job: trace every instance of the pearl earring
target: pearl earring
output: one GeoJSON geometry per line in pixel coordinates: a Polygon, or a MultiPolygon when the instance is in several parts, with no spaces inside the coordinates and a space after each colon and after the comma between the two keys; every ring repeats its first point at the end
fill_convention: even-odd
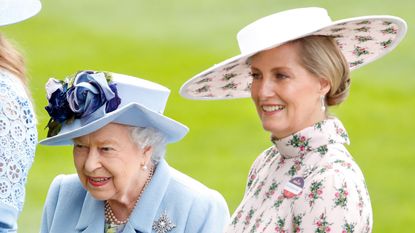
{"type": "Polygon", "coordinates": [[[142,169],[143,171],[147,171],[148,169],[147,164],[143,163],[142,165],[142,169]]]}
{"type": "Polygon", "coordinates": [[[321,111],[324,112],[326,111],[325,100],[325,96],[323,95],[320,96],[321,107],[321,111]]]}

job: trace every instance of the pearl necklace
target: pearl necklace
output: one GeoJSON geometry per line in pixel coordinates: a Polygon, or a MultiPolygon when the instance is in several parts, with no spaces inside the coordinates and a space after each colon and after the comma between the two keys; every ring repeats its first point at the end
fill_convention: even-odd
{"type": "MultiPolygon", "coordinates": [[[[111,224],[119,225],[123,225],[127,223],[129,219],[129,215],[125,220],[118,220],[115,216],[111,207],[108,201],[105,201],[105,220],[111,224]]],[[[133,209],[135,208],[141,197],[144,191],[148,185],[152,178],[154,172],[154,168],[152,167],[150,170],[149,175],[144,186],[139,195],[136,201],[133,209]]]]}

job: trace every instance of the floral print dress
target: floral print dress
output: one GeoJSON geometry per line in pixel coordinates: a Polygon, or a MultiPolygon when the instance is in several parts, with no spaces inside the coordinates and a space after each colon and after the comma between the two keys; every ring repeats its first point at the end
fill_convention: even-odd
{"type": "Polygon", "coordinates": [[[298,132],[286,138],[273,140],[274,145],[262,153],[255,161],[250,171],[244,198],[232,216],[230,224],[225,232],[232,233],[253,232],[257,233],[266,232],[313,232],[318,233],[337,232],[344,233],[371,232],[372,226],[372,212],[370,200],[363,175],[360,169],[346,149],[342,144],[349,144],[348,136],[341,122],[335,118],[330,118],[298,132]]]}

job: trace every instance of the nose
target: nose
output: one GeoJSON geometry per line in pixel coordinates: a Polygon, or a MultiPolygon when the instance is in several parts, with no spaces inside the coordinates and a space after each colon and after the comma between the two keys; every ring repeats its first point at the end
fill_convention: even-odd
{"type": "Polygon", "coordinates": [[[102,165],[101,166],[100,156],[97,150],[97,149],[90,148],[88,155],[86,159],[85,164],[84,166],[86,171],[91,172],[92,172],[101,167],[102,165]]]}
{"type": "Polygon", "coordinates": [[[259,81],[258,83],[257,92],[257,96],[261,99],[265,99],[270,97],[274,95],[275,94],[273,89],[273,85],[275,85],[269,79],[264,77],[264,78],[259,81]]]}

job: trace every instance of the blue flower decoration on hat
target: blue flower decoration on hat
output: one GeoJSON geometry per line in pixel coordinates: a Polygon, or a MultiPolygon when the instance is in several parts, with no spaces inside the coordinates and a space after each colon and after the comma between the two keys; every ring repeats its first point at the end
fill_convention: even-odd
{"type": "Polygon", "coordinates": [[[51,137],[57,135],[61,128],[63,123],[70,124],[73,120],[87,117],[100,108],[105,105],[105,112],[109,113],[117,109],[121,102],[121,100],[118,95],[116,84],[112,82],[111,74],[106,72],[85,71],[81,71],[73,76],[67,78],[63,81],[52,78],[49,79],[46,85],[47,97],[49,104],[45,107],[51,118],[47,126],[49,128],[47,137],[51,137]]]}

